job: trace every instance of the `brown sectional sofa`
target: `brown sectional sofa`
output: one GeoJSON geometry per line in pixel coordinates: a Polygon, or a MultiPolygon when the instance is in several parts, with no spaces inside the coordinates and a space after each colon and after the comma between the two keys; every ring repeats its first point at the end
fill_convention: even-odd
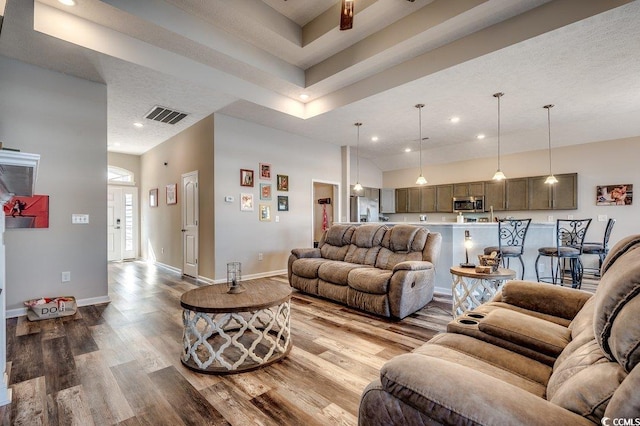
{"type": "Polygon", "coordinates": [[[360,400],[359,425],[428,425],[443,424],[504,425],[563,425],[640,424],[640,254],[640,234],[623,239],[611,250],[601,269],[602,278],[594,295],[578,290],[534,282],[514,281],[507,282],[493,300],[451,322],[446,333],[440,334],[411,353],[394,357],[382,367],[380,377],[365,389],[360,400]]]}
{"type": "Polygon", "coordinates": [[[381,224],[335,224],[324,233],[317,248],[293,249],[288,262],[288,274],[290,285],[298,290],[333,300],[361,310],[388,317],[403,318],[420,309],[432,300],[434,290],[435,266],[440,253],[441,234],[429,232],[426,228],[412,225],[397,225],[389,227],[381,224]]]}

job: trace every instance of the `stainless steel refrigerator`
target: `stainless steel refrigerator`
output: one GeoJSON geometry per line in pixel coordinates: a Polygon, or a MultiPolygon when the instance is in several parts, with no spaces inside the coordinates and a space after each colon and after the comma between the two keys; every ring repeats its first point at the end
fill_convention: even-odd
{"type": "Polygon", "coordinates": [[[350,222],[379,222],[379,201],[359,196],[350,198],[350,222]]]}

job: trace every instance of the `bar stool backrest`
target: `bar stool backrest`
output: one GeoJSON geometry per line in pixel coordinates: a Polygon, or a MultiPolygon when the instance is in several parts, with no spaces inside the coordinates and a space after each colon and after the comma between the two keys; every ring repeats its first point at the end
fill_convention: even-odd
{"type": "Polygon", "coordinates": [[[591,221],[591,219],[580,219],[576,220],[572,219],[567,220],[561,219],[557,219],[557,245],[558,249],[561,247],[570,247],[579,249],[581,255],[582,253],[585,236],[591,221]]]}
{"type": "Polygon", "coordinates": [[[612,218],[609,218],[605,229],[603,241],[603,249],[608,252],[608,244],[613,227],[615,225],[616,219],[612,218]]]}
{"type": "Polygon", "coordinates": [[[531,219],[502,219],[498,221],[499,237],[499,248],[502,253],[502,247],[518,247],[520,250],[520,255],[523,253],[525,240],[527,232],[531,219]]]}

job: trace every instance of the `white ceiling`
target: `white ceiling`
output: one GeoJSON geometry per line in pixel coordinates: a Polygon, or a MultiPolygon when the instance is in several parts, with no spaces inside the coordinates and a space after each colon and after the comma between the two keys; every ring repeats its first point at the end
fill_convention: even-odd
{"type": "Polygon", "coordinates": [[[359,153],[385,171],[418,166],[418,112],[414,105],[423,102],[423,158],[425,165],[497,155],[497,103],[492,94],[501,90],[501,149],[504,154],[547,148],[547,116],[543,106],[551,102],[552,139],[554,147],[640,135],[640,2],[619,0],[415,0],[357,0],[353,30],[339,31],[338,0],[78,0],[75,7],[65,7],[56,0],[7,0],[0,40],[0,54],[108,85],[108,139],[110,151],[140,154],[214,112],[241,118],[327,143],[346,146],[356,144],[355,121],[363,122],[359,153]],[[144,120],[145,114],[156,104],[190,113],[189,117],[174,126],[144,120]],[[141,130],[132,126],[135,120],[146,124],[141,130]],[[453,115],[461,118],[458,124],[448,122],[453,115]],[[311,96],[306,102],[299,99],[302,92],[311,96]],[[482,142],[475,138],[480,132],[487,136],[482,142]]]}

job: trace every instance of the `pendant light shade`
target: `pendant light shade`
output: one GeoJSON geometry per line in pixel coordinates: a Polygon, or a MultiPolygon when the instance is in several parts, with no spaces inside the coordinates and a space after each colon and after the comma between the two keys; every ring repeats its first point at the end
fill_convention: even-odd
{"type": "Polygon", "coordinates": [[[418,185],[425,185],[427,182],[426,178],[423,176],[422,163],[422,131],[421,114],[422,108],[426,105],[422,104],[418,104],[414,106],[418,109],[419,113],[419,140],[420,146],[419,144],[420,152],[420,174],[416,181],[417,186],[418,185]]]}
{"type": "Polygon", "coordinates": [[[550,104],[543,107],[543,108],[547,109],[548,121],[548,146],[549,168],[549,176],[546,178],[545,183],[546,184],[552,185],[558,182],[557,178],[553,175],[552,171],[551,152],[551,134],[550,113],[550,109],[555,105],[550,104]]]}
{"type": "Polygon", "coordinates": [[[359,192],[363,190],[362,186],[359,182],[359,138],[360,140],[359,131],[361,125],[362,127],[362,123],[358,122],[353,124],[357,127],[357,145],[356,150],[357,172],[357,180],[355,185],[354,186],[353,190],[357,192],[359,192]]]}
{"type": "Polygon", "coordinates": [[[497,165],[497,169],[492,179],[499,181],[507,178],[501,170],[500,165],[500,99],[505,93],[499,92],[492,95],[497,98],[498,102],[498,109],[497,132],[497,140],[498,154],[497,161],[498,161],[497,165]]]}

